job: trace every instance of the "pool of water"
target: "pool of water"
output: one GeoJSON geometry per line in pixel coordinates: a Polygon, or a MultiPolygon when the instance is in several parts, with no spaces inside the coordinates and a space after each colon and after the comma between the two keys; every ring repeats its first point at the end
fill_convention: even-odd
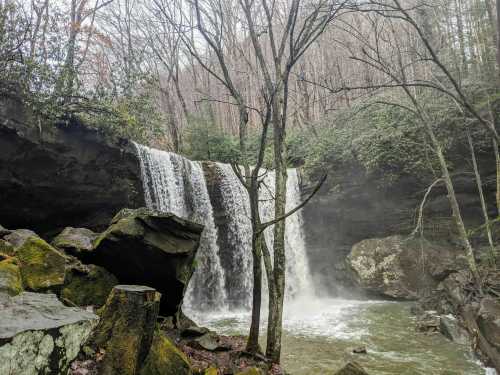
{"type": "MultiPolygon", "coordinates": [[[[374,375],[477,375],[494,374],[494,371],[488,370],[481,366],[467,347],[452,343],[439,334],[427,335],[416,332],[414,319],[409,312],[410,305],[405,303],[366,301],[356,301],[340,299],[324,299],[318,300],[300,299],[292,303],[288,303],[285,309],[282,362],[286,370],[293,375],[333,374],[349,360],[355,360],[364,366],[368,373],[374,375]],[[362,345],[367,347],[368,355],[352,355],[352,349],[362,345]]],[[[247,334],[250,318],[250,313],[246,311],[204,314],[190,313],[197,322],[222,334],[247,334]]]]}

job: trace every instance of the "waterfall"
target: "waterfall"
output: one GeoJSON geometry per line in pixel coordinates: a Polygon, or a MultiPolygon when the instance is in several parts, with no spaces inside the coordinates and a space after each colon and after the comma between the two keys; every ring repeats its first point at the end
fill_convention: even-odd
{"type": "Polygon", "coordinates": [[[149,148],[143,145],[135,144],[140,160],[145,198],[148,208],[169,212],[203,225],[204,227],[196,260],[196,269],[186,292],[185,304],[189,306],[195,304],[201,308],[222,309],[226,307],[227,297],[225,291],[225,274],[220,262],[219,251],[217,240],[217,231],[215,227],[212,208],[201,164],[197,162],[193,162],[176,154],[149,148]]]}
{"type": "MultiPolygon", "coordinates": [[[[246,309],[251,308],[253,279],[251,246],[252,234],[248,194],[229,164],[213,163],[214,187],[209,190],[201,163],[191,161],[179,155],[153,149],[136,144],[137,151],[140,159],[146,206],[165,212],[170,212],[205,226],[197,256],[195,272],[186,292],[185,305],[188,310],[198,311],[203,310],[246,309]]],[[[304,295],[314,295],[306,252],[301,213],[298,212],[286,219],[285,247],[287,260],[286,293],[287,300],[304,295]]],[[[262,170],[263,185],[260,192],[260,212],[263,221],[273,220],[274,172],[262,170]]],[[[288,169],[287,211],[300,204],[300,187],[297,169],[288,169]]],[[[265,230],[265,240],[272,251],[273,233],[271,227],[265,230]]]]}

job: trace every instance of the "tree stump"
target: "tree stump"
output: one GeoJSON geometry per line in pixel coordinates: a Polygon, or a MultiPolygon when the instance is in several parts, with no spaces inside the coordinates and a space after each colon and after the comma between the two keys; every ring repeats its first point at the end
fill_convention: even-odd
{"type": "Polygon", "coordinates": [[[111,375],[118,374],[125,375],[137,375],[150,349],[153,340],[154,330],[159,310],[161,294],[154,289],[146,286],[126,285],[118,285],[113,288],[101,313],[101,319],[90,342],[90,346],[105,355],[100,364],[100,375],[111,375]]]}

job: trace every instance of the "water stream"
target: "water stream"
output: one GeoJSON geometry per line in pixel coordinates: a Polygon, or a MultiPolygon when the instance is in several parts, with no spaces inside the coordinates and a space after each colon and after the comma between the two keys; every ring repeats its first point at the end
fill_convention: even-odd
{"type": "MultiPolygon", "coordinates": [[[[286,235],[287,272],[286,299],[284,314],[283,362],[286,369],[295,375],[332,374],[353,357],[352,348],[365,344],[369,354],[355,357],[372,375],[482,375],[487,372],[474,358],[469,349],[450,342],[440,335],[416,334],[408,305],[399,303],[320,298],[316,296],[308,261],[301,212],[287,218],[286,235]]],[[[202,163],[188,160],[178,155],[153,149],[137,144],[136,148],[140,158],[145,198],[148,207],[175,214],[205,226],[196,260],[196,269],[186,292],[183,309],[196,321],[221,333],[232,334],[246,334],[249,326],[252,282],[251,232],[248,195],[229,165],[214,163],[211,168],[212,180],[208,187],[202,163]]],[[[260,193],[262,218],[267,221],[273,218],[274,176],[273,171],[262,171],[264,184],[260,193]]],[[[288,210],[300,203],[300,187],[298,172],[293,169],[288,171],[287,206],[288,210]]],[[[272,247],[272,228],[265,232],[266,242],[272,247]]],[[[261,316],[267,317],[265,310],[261,316]]]]}

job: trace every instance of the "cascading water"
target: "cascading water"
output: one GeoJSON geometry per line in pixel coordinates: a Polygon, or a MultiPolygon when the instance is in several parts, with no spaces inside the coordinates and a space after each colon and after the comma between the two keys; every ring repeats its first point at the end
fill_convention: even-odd
{"type": "MultiPolygon", "coordinates": [[[[186,293],[185,306],[188,310],[194,311],[204,309],[247,309],[251,307],[253,278],[251,245],[252,235],[248,194],[229,164],[215,163],[216,182],[223,219],[217,218],[219,223],[216,228],[213,210],[201,164],[190,161],[178,155],[153,149],[136,144],[137,151],[140,158],[145,197],[148,207],[175,214],[201,224],[205,225],[197,258],[197,267],[186,293]]],[[[313,291],[307,258],[302,225],[302,218],[300,212],[286,219],[287,224],[285,237],[287,261],[287,300],[304,295],[312,295],[313,291]]],[[[274,209],[274,172],[262,170],[263,183],[260,193],[262,221],[272,220],[274,209]]],[[[300,203],[300,191],[297,170],[291,169],[288,172],[287,211],[300,203]]],[[[273,232],[271,227],[266,230],[265,238],[272,251],[273,232]]]]}
{"type": "Polygon", "coordinates": [[[170,212],[205,226],[201,239],[196,262],[196,270],[186,292],[185,302],[186,306],[197,306],[201,308],[222,309],[226,308],[225,274],[220,262],[219,251],[217,243],[217,231],[214,224],[212,208],[202,168],[200,163],[190,161],[176,154],[149,148],[142,145],[136,144],[137,151],[140,159],[146,204],[150,208],[165,212],[170,212]]]}

